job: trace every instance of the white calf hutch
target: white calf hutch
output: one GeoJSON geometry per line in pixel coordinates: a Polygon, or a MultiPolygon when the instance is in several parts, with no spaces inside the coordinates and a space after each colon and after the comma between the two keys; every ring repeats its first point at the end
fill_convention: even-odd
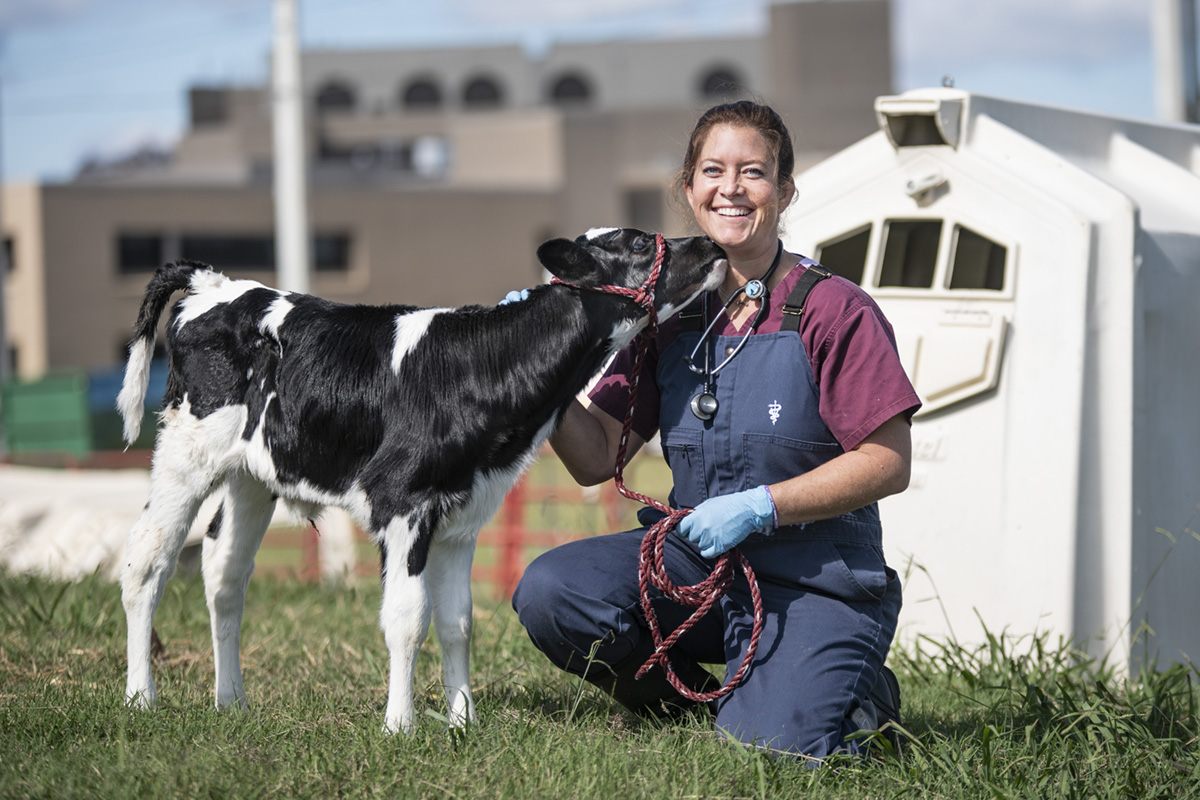
{"type": "Polygon", "coordinates": [[[866,287],[893,322],[903,362],[925,404],[913,424],[914,464],[911,489],[881,504],[889,559],[907,578],[899,641],[925,636],[971,644],[983,641],[984,632],[1068,637],[1118,666],[1200,660],[1200,432],[1200,127],[1137,122],[936,89],[877,99],[879,131],[798,176],[798,199],[785,216],[786,244],[866,287]]]}

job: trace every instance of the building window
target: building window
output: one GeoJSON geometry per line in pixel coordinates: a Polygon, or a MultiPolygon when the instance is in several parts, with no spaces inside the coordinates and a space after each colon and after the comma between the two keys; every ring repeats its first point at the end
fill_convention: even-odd
{"type": "MultiPolygon", "coordinates": [[[[180,257],[211,265],[219,271],[270,271],[276,268],[275,240],[272,234],[185,234],[179,238],[180,257]]],[[[315,272],[343,272],[349,270],[352,245],[351,235],[344,233],[327,233],[315,233],[310,241],[310,259],[315,272]]]]}
{"type": "Polygon", "coordinates": [[[351,169],[362,172],[388,171],[411,172],[414,168],[413,144],[407,142],[392,140],[351,144],[337,142],[327,137],[318,135],[316,157],[320,166],[351,169]]]}
{"type": "Polygon", "coordinates": [[[194,88],[189,91],[189,107],[192,127],[197,128],[206,126],[219,125],[227,122],[229,118],[229,111],[228,107],[229,93],[226,89],[206,88],[194,88]]]}
{"type": "Polygon", "coordinates": [[[8,275],[16,270],[14,241],[12,237],[3,237],[3,267],[8,275]]]}
{"type": "Polygon", "coordinates": [[[819,246],[815,257],[826,269],[856,284],[861,284],[864,276],[871,230],[871,225],[864,228],[844,234],[819,246]]]}
{"type": "Polygon", "coordinates": [[[275,268],[275,252],[273,236],[267,235],[220,234],[186,234],[180,237],[180,251],[182,258],[211,265],[219,271],[230,270],[271,270],[275,268]]]}
{"type": "Polygon", "coordinates": [[[354,89],[348,84],[341,81],[333,80],[325,83],[318,91],[316,95],[316,106],[318,113],[326,113],[331,112],[340,113],[353,111],[357,104],[357,98],[354,89]]]}
{"type": "Polygon", "coordinates": [[[319,272],[343,272],[349,269],[350,261],[351,237],[344,233],[314,234],[312,255],[314,271],[319,272]]]}
{"type": "Polygon", "coordinates": [[[498,83],[491,78],[481,76],[470,79],[465,85],[463,92],[463,103],[465,107],[475,109],[494,108],[500,106],[503,100],[502,92],[498,83]]]}
{"type": "Polygon", "coordinates": [[[404,109],[413,110],[430,110],[440,108],[443,102],[442,90],[432,79],[425,78],[412,81],[401,93],[401,105],[404,109]]]}
{"type": "Polygon", "coordinates": [[[932,287],[941,232],[943,224],[941,220],[892,221],[886,223],[883,261],[879,281],[880,287],[924,288],[928,289],[932,287]]]}
{"type": "Polygon", "coordinates": [[[962,226],[955,226],[955,242],[950,285],[950,289],[1003,291],[1005,282],[1005,269],[1007,248],[962,226]]]}
{"type": "Polygon", "coordinates": [[[163,234],[119,233],[117,239],[117,266],[119,274],[138,274],[156,271],[165,261],[165,246],[163,234]]]}
{"type": "Polygon", "coordinates": [[[706,100],[717,101],[733,100],[743,95],[745,90],[744,83],[740,76],[733,69],[726,67],[718,67],[704,74],[700,82],[700,93],[702,98],[706,100]]]}
{"type": "Polygon", "coordinates": [[[663,227],[663,191],[659,188],[637,189],[628,191],[625,196],[626,215],[630,226],[645,231],[660,231],[663,227]]]}
{"type": "Polygon", "coordinates": [[[550,101],[559,106],[574,105],[586,105],[592,100],[593,92],[590,81],[582,75],[577,73],[569,73],[561,76],[552,82],[550,90],[550,101]]]}

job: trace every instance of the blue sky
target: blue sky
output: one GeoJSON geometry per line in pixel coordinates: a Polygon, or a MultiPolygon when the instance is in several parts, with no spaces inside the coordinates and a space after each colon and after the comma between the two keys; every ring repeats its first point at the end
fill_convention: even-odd
{"type": "MultiPolygon", "coordinates": [[[[67,180],[87,156],[120,154],[146,142],[169,145],[185,127],[186,88],[195,84],[260,85],[267,79],[271,30],[271,0],[0,0],[0,171],[4,181],[67,180]]],[[[1148,0],[892,0],[896,91],[940,84],[944,75],[953,75],[957,87],[980,93],[1141,118],[1155,115],[1153,60],[1148,0]]],[[[299,0],[302,47],[371,47],[517,43],[535,51],[557,41],[746,34],[764,31],[769,0],[299,0]]]]}

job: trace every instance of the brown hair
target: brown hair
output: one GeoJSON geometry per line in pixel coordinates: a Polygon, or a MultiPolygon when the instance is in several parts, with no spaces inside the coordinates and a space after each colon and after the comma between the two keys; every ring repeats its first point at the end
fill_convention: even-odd
{"type": "Polygon", "coordinates": [[[675,189],[678,197],[683,197],[687,187],[691,186],[694,175],[696,160],[711,130],[720,125],[728,125],[751,128],[759,132],[775,155],[776,171],[776,185],[780,189],[793,179],[795,159],[791,135],[781,117],[769,106],[748,100],[742,100],[714,106],[701,115],[690,136],[682,168],[675,180],[675,189]]]}

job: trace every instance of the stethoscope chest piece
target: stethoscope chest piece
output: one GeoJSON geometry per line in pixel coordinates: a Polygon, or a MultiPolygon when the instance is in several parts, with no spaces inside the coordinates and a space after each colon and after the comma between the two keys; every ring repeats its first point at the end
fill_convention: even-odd
{"type": "Polygon", "coordinates": [[[693,414],[699,419],[705,421],[712,419],[718,409],[719,405],[717,398],[707,390],[694,396],[690,402],[690,407],[693,414]]]}

